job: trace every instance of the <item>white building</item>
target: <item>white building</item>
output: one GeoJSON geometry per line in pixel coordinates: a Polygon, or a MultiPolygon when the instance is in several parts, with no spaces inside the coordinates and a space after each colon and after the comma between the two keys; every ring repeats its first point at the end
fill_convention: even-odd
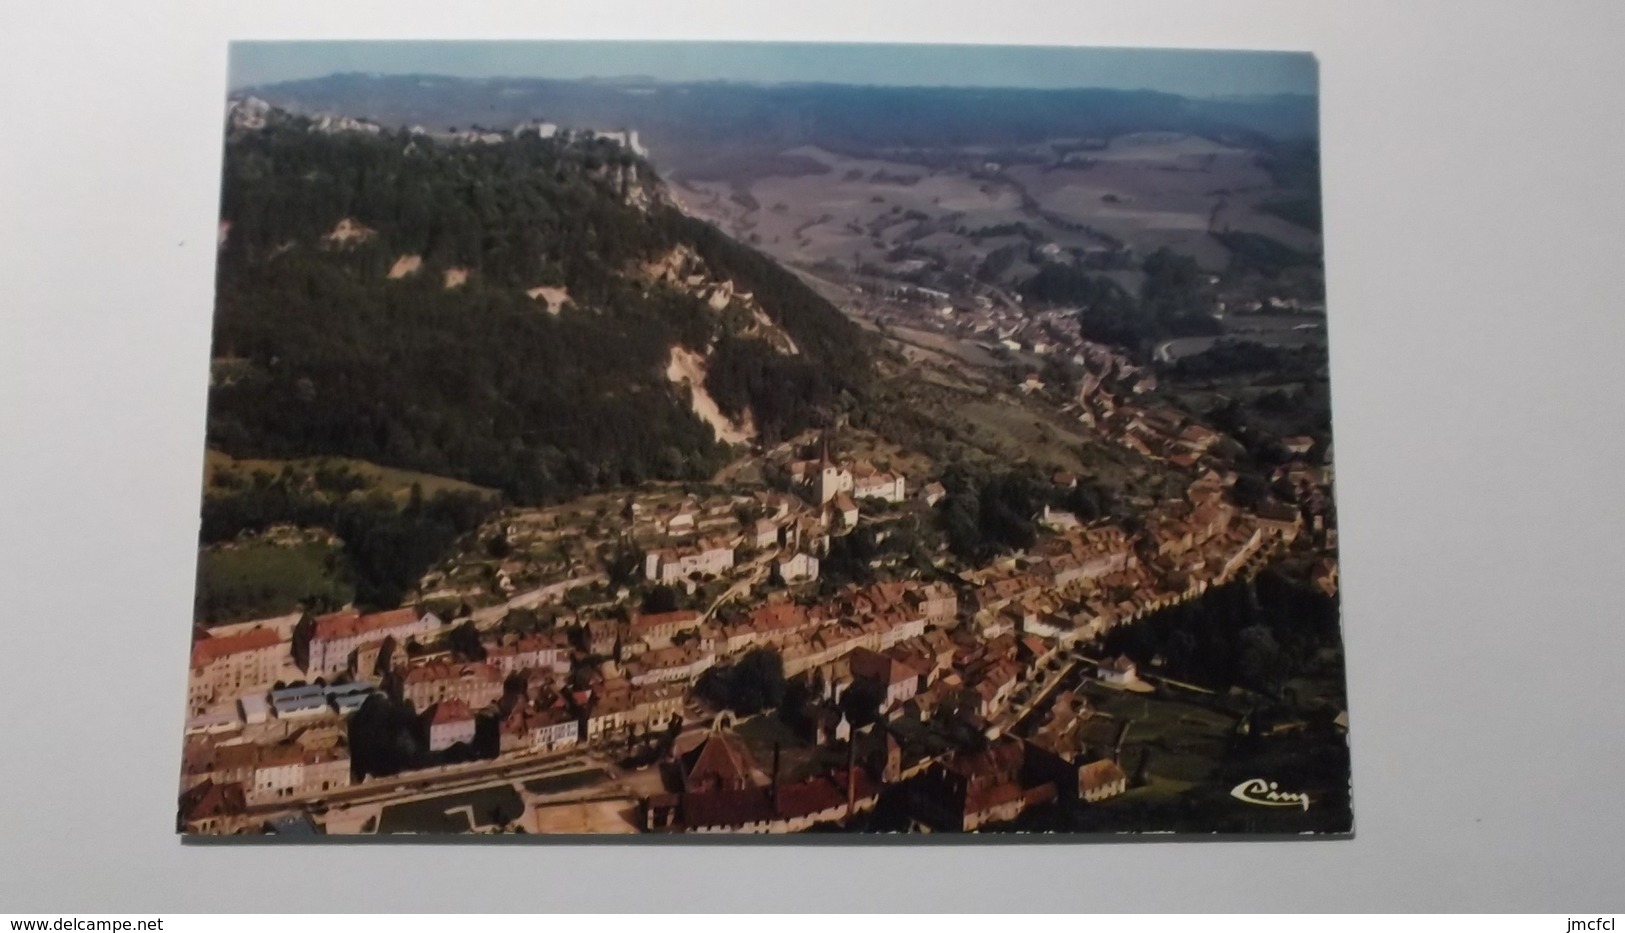
{"type": "Polygon", "coordinates": [[[855,499],[869,498],[880,499],[890,502],[902,502],[906,496],[904,476],[880,471],[867,472],[860,469],[853,477],[851,492],[855,499]]]}
{"type": "Polygon", "coordinates": [[[906,484],[903,475],[878,470],[868,463],[861,463],[852,468],[835,464],[826,456],[819,462],[819,472],[816,478],[816,490],[819,504],[827,504],[844,493],[855,499],[876,498],[892,502],[902,502],[906,494],[906,484]]]}
{"type": "Polygon", "coordinates": [[[754,524],[752,531],[752,542],[755,547],[762,549],[773,547],[778,544],[779,534],[778,526],[768,519],[761,519],[754,524]]]}
{"type": "Polygon", "coordinates": [[[1120,686],[1135,682],[1137,678],[1137,671],[1135,663],[1125,656],[1119,656],[1097,667],[1097,677],[1104,682],[1120,686]]]}
{"type": "Polygon", "coordinates": [[[542,722],[536,729],[534,743],[537,748],[544,751],[551,751],[574,746],[579,742],[580,720],[559,711],[553,711],[545,715],[542,722]]]}
{"type": "Polygon", "coordinates": [[[1073,512],[1052,509],[1047,503],[1038,517],[1038,524],[1047,529],[1058,532],[1063,532],[1080,528],[1082,524],[1073,512]]]}
{"type": "Polygon", "coordinates": [[[199,715],[214,704],[266,688],[277,680],[290,656],[289,647],[276,630],[268,627],[251,629],[240,634],[202,638],[193,644],[189,685],[189,713],[199,715]]]}
{"type": "Polygon", "coordinates": [[[252,805],[293,797],[298,793],[304,781],[304,750],[296,746],[262,749],[253,772],[252,782],[247,794],[248,802],[252,805]]]}
{"type": "Polygon", "coordinates": [[[645,577],[652,581],[666,583],[681,581],[697,574],[701,576],[716,576],[734,567],[735,556],[733,548],[725,545],[701,545],[695,548],[654,550],[647,553],[645,563],[645,577]]]}
{"type": "Polygon", "coordinates": [[[346,610],[317,617],[295,631],[295,656],[303,655],[305,671],[313,675],[327,675],[347,671],[356,648],[392,637],[399,643],[438,632],[443,622],[431,612],[419,613],[409,607],[385,612],[364,615],[354,610],[346,610]]]}
{"type": "Polygon", "coordinates": [[[692,648],[675,646],[648,651],[628,665],[629,681],[634,686],[657,683],[688,681],[696,677],[715,663],[715,657],[692,648]]]}
{"type": "Polygon", "coordinates": [[[781,558],[775,561],[774,570],[776,576],[784,583],[791,584],[816,580],[819,573],[819,562],[817,558],[805,553],[797,553],[791,556],[781,558]]]}
{"type": "Polygon", "coordinates": [[[520,707],[514,710],[502,724],[502,747],[504,751],[549,752],[571,747],[579,742],[580,720],[561,709],[531,710],[520,707]]]}
{"type": "Polygon", "coordinates": [[[472,742],[476,732],[476,720],[467,705],[457,699],[435,704],[427,713],[430,751],[440,751],[455,744],[472,742]]]}
{"type": "Polygon", "coordinates": [[[1085,764],[1079,772],[1079,796],[1087,802],[1096,802],[1114,797],[1126,792],[1128,780],[1126,774],[1116,762],[1106,759],[1085,764]]]}
{"type": "Polygon", "coordinates": [[[849,668],[854,678],[868,678],[886,690],[881,709],[888,710],[893,709],[916,695],[918,688],[919,672],[899,660],[866,648],[857,648],[849,656],[849,668]]]}
{"type": "Polygon", "coordinates": [[[850,471],[833,463],[826,457],[820,464],[820,471],[816,480],[818,500],[820,504],[827,504],[842,493],[850,493],[853,488],[853,477],[850,471]]]}
{"type": "Polygon", "coordinates": [[[570,646],[567,635],[562,632],[554,632],[547,635],[533,634],[497,646],[487,651],[487,661],[497,667],[504,676],[527,670],[545,669],[560,673],[568,673],[570,664],[570,646]]]}

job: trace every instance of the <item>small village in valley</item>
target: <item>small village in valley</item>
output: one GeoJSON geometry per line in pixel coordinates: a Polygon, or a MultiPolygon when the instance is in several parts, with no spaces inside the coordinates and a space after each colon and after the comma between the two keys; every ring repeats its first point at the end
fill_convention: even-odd
{"type": "MultiPolygon", "coordinates": [[[[1158,412],[1096,402],[1098,424],[1135,449],[1174,458],[1194,474],[1181,497],[1156,504],[1133,530],[1047,506],[1033,517],[1041,535],[1029,551],[957,569],[944,553],[929,573],[877,556],[869,584],[821,585],[821,563],[854,532],[881,543],[939,505],[942,483],[843,455],[840,432],[814,433],[766,452],[759,466],[783,482],[694,491],[657,487],[601,495],[555,508],[504,511],[489,530],[500,560],[483,551],[426,577],[421,603],[383,612],[300,612],[200,630],[193,646],[179,818],[185,832],[775,832],[856,827],[940,833],[1009,825],[1034,808],[1106,807],[1116,798],[1155,789],[1157,762],[1131,745],[1136,705],[1209,693],[1103,647],[1110,632],[1286,559],[1329,595],[1336,593],[1335,530],[1326,511],[1331,471],[1304,445],[1280,471],[1277,486],[1289,496],[1249,510],[1230,502],[1217,431],[1158,412]],[[631,564],[624,583],[611,585],[612,560],[631,564]],[[461,616],[433,610],[432,605],[467,608],[461,616]]],[[[1063,491],[1078,479],[1059,472],[1050,481],[1063,491]]]]}
{"type": "MultiPolygon", "coordinates": [[[[248,96],[231,102],[206,478],[177,822],[180,833],[289,835],[1345,831],[1350,820],[1330,422],[1318,256],[1231,232],[1217,203],[1204,236],[1234,252],[1228,265],[1206,269],[1165,245],[1134,246],[1019,197],[1035,159],[1069,179],[1108,151],[1149,165],[1122,189],[1220,168],[1266,179],[1248,151],[1177,133],[1034,143],[1000,163],[952,144],[910,158],[1026,220],[977,228],[915,212],[913,241],[851,262],[799,262],[796,245],[742,227],[699,182],[665,183],[637,130],[574,130],[528,120],[511,130],[399,128],[328,115],[313,120],[248,96]],[[298,167],[315,157],[333,160],[327,201],[289,200],[317,176],[298,167]],[[469,173],[519,194],[503,199],[460,187],[469,173]],[[402,364],[373,350],[380,333],[416,354],[402,364]],[[1262,801],[1242,793],[1258,779],[1296,796],[1262,801]],[[377,183],[375,162],[421,188],[377,183]]],[[[870,206],[925,182],[853,169],[840,177],[870,206]]],[[[877,230],[911,215],[893,206],[877,230]]]]}

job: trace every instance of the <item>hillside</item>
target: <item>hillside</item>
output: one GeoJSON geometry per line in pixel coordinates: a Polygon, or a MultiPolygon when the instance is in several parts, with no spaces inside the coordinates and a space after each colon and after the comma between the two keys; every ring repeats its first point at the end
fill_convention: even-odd
{"type": "Polygon", "coordinates": [[[210,446],[238,458],[353,457],[500,489],[517,503],[551,501],[604,485],[707,477],[727,456],[717,429],[694,412],[689,386],[666,375],[675,349],[708,361],[704,392],[731,420],[748,423],[767,442],[822,422],[866,388],[869,354],[858,328],[772,261],[674,208],[650,166],[615,141],[582,134],[511,133],[440,139],[347,121],[318,123],[259,105],[238,104],[226,145],[208,436],[210,446]],[[671,256],[683,256],[682,274],[667,274],[671,256]]]}

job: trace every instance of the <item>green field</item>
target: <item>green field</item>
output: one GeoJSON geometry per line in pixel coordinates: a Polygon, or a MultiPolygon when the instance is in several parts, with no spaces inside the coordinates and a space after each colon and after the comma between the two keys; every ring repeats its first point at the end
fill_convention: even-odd
{"type": "Polygon", "coordinates": [[[1131,723],[1124,749],[1124,767],[1132,773],[1144,756],[1149,755],[1147,772],[1155,787],[1157,781],[1168,782],[1160,791],[1176,790],[1204,783],[1224,757],[1236,720],[1233,716],[1162,693],[1151,695],[1132,693],[1091,686],[1087,691],[1089,701],[1099,710],[1131,723]]]}
{"type": "Polygon", "coordinates": [[[215,624],[267,617],[297,610],[302,603],[315,602],[335,606],[344,605],[353,598],[353,589],[341,579],[342,558],[337,547],[316,543],[291,546],[257,543],[200,552],[198,566],[198,582],[195,599],[195,618],[215,624]]]}
{"type": "Polygon", "coordinates": [[[290,460],[258,459],[237,459],[221,451],[211,449],[206,452],[206,487],[215,485],[214,477],[220,472],[236,472],[248,477],[260,471],[278,475],[289,465],[302,472],[309,472],[321,467],[344,467],[401,500],[408,496],[413,485],[418,485],[426,497],[441,491],[473,492],[494,496],[494,490],[456,479],[425,473],[382,466],[360,459],[336,457],[309,458],[290,460]]]}

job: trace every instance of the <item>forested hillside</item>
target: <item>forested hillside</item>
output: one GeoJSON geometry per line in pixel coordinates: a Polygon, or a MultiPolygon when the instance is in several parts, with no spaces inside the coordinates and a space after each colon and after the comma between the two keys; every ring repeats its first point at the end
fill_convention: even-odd
{"type": "Polygon", "coordinates": [[[303,119],[275,112],[266,127],[230,133],[225,156],[209,444],[234,455],[276,458],[333,454],[448,476],[500,489],[518,503],[548,501],[602,485],[708,476],[725,453],[664,372],[673,345],[705,353],[720,340],[712,389],[727,409],[751,408],[765,440],[826,420],[843,398],[861,396],[868,369],[867,351],[857,327],[773,262],[668,205],[649,166],[610,141],[520,135],[489,143],[446,142],[403,133],[317,132],[303,119]],[[730,319],[684,289],[651,283],[638,269],[681,244],[755,300],[801,351],[794,357],[728,335],[730,319]],[[562,302],[535,297],[543,287],[562,302]]]}

